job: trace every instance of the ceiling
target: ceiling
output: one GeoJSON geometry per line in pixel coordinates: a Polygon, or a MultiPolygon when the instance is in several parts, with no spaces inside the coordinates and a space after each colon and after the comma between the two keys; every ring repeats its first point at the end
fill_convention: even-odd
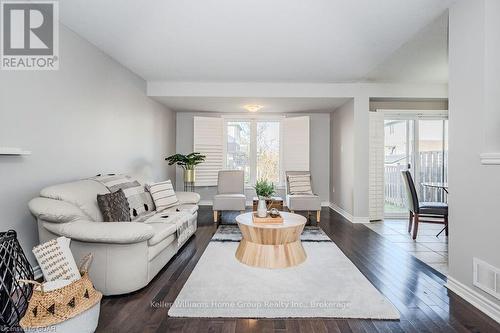
{"type": "Polygon", "coordinates": [[[139,1],[135,0],[60,0],[60,21],[147,81],[250,82],[339,82],[414,80],[408,75],[415,74],[418,80],[442,80],[433,76],[434,60],[442,61],[443,33],[447,28],[439,24],[426,30],[429,25],[435,23],[454,0],[249,0],[184,0],[180,1],[166,0],[139,1]],[[427,68],[425,78],[419,68],[401,73],[401,69],[416,65],[427,68]]]}
{"type": "Polygon", "coordinates": [[[242,106],[249,104],[256,104],[264,106],[258,113],[278,113],[298,112],[305,111],[330,112],[347,102],[350,98],[252,98],[208,97],[168,97],[163,96],[153,98],[164,104],[174,111],[214,112],[231,113],[243,112],[248,113],[242,106]]]}
{"type": "Polygon", "coordinates": [[[368,81],[387,82],[423,82],[444,83],[448,83],[448,13],[446,12],[426,26],[379,65],[366,76],[368,81]]]}

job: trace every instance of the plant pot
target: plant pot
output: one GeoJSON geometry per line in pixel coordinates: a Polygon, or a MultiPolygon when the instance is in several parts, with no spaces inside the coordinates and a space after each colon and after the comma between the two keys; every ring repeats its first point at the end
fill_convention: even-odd
{"type": "Polygon", "coordinates": [[[195,169],[185,169],[184,172],[184,182],[187,183],[194,183],[195,181],[195,169]]]}
{"type": "Polygon", "coordinates": [[[263,198],[259,198],[259,200],[257,208],[257,216],[263,218],[267,216],[267,209],[266,200],[263,198]]]}

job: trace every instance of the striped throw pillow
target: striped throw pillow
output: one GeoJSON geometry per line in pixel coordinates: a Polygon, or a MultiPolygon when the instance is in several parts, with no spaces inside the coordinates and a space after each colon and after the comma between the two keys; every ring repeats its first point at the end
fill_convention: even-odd
{"type": "Polygon", "coordinates": [[[302,174],[300,175],[288,175],[289,192],[293,195],[300,195],[305,194],[310,195],[314,194],[312,192],[310,177],[310,174],[302,174]]]}
{"type": "Polygon", "coordinates": [[[170,207],[174,206],[178,204],[178,200],[172,185],[171,180],[168,180],[163,182],[154,183],[147,185],[147,188],[153,198],[157,211],[161,211],[170,207]]]}

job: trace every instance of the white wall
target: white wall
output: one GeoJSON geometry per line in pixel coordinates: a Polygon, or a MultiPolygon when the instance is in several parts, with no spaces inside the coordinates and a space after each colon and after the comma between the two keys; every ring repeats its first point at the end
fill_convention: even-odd
{"type": "MultiPolygon", "coordinates": [[[[330,176],[329,172],[330,152],[329,142],[330,132],[330,113],[293,113],[293,116],[307,115],[310,116],[310,124],[311,128],[310,135],[310,167],[313,183],[313,189],[321,198],[322,202],[329,202],[329,181],[330,176]]],[[[194,116],[221,116],[217,113],[201,112],[197,113],[189,112],[177,112],[176,119],[177,126],[176,133],[176,151],[182,153],[193,152],[193,120],[194,116]]],[[[216,192],[216,187],[197,187],[196,190],[200,194],[203,201],[211,201],[216,192]]],[[[183,174],[181,169],[177,168],[177,190],[182,190],[183,186],[182,177],[183,174]]],[[[246,190],[247,200],[251,200],[255,193],[253,189],[246,190]]],[[[285,197],[285,190],[283,189],[277,192],[284,199],[285,197]]]]}
{"type": "Polygon", "coordinates": [[[331,148],[330,177],[331,184],[330,187],[331,190],[330,197],[331,202],[352,216],[354,212],[353,207],[354,149],[354,137],[353,133],[354,123],[354,101],[353,99],[348,102],[334,111],[331,115],[330,144],[331,148]]]}
{"type": "Polygon", "coordinates": [[[0,230],[14,229],[18,232],[23,248],[32,260],[31,249],[37,242],[36,224],[27,207],[28,201],[37,195],[44,186],[84,178],[98,174],[111,172],[138,173],[154,179],[164,179],[169,177],[167,165],[164,158],[174,151],[175,129],[175,114],[145,95],[146,82],[114,61],[89,43],[61,25],[60,36],[60,71],[0,71],[0,146],[20,147],[32,151],[32,155],[23,157],[0,156],[0,230]]]}
{"type": "MultiPolygon", "coordinates": [[[[500,165],[489,166],[481,164],[479,156],[483,146],[486,127],[485,121],[485,100],[493,102],[492,93],[499,95],[498,91],[492,92],[489,88],[490,81],[485,79],[485,74],[494,70],[495,76],[500,76],[498,64],[500,59],[485,58],[485,38],[492,38],[497,41],[494,47],[499,51],[500,30],[486,30],[485,18],[486,12],[492,20],[500,21],[500,11],[498,5],[494,11],[487,7],[498,0],[465,0],[457,2],[450,10],[449,51],[450,65],[449,100],[449,186],[450,190],[449,201],[450,216],[449,245],[449,277],[499,306],[500,301],[491,297],[472,285],[473,274],[472,265],[473,256],[500,268],[500,222],[498,211],[500,200],[500,165]]],[[[495,107],[498,116],[500,101],[496,99],[495,107]]]]}

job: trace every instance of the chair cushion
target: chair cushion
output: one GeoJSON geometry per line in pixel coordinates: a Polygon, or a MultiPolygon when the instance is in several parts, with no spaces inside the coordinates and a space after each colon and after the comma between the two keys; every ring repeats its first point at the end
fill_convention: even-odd
{"type": "Polygon", "coordinates": [[[246,198],[244,194],[216,194],[213,199],[213,210],[219,211],[228,210],[245,210],[246,198]]]}
{"type": "Polygon", "coordinates": [[[316,211],[321,209],[321,198],[317,195],[287,195],[286,198],[287,203],[287,207],[291,210],[304,211],[316,211]]]}
{"type": "Polygon", "coordinates": [[[446,203],[438,202],[421,202],[419,205],[419,213],[422,214],[443,215],[448,215],[448,206],[446,203]]]}
{"type": "Polygon", "coordinates": [[[244,194],[244,171],[240,170],[221,170],[218,174],[218,194],[244,194]]]}

